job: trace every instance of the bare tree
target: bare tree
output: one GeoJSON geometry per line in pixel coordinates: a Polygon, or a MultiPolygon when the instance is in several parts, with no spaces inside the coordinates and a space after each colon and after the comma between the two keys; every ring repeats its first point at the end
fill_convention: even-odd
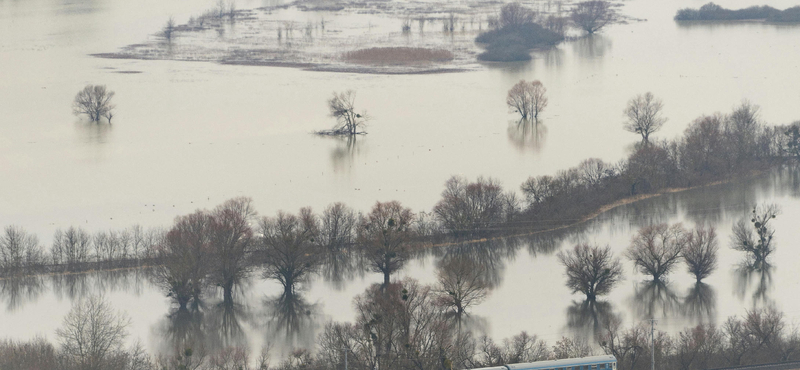
{"type": "Polygon", "coordinates": [[[114,97],[115,93],[107,89],[105,85],[86,85],[84,89],[77,94],[73,102],[73,113],[76,115],[84,114],[88,115],[91,120],[97,122],[102,117],[107,117],[109,123],[112,116],[111,111],[116,107],[110,101],[114,97]]]}
{"type": "Polygon", "coordinates": [[[299,216],[279,212],[275,218],[263,218],[259,224],[262,239],[260,249],[263,255],[264,271],[264,276],[278,281],[284,288],[284,297],[294,297],[297,284],[304,282],[318,267],[319,259],[319,249],[316,244],[319,232],[319,226],[318,221],[309,208],[302,208],[299,216]]]}
{"type": "Polygon", "coordinates": [[[597,158],[591,158],[586,160],[585,160],[579,165],[578,170],[580,174],[581,181],[589,187],[598,187],[604,179],[614,174],[612,167],[601,160],[597,158]]]}
{"type": "Polygon", "coordinates": [[[373,271],[384,274],[384,287],[390,283],[390,276],[404,266],[412,251],[411,239],[413,235],[412,226],[414,219],[414,215],[410,209],[404,207],[396,201],[382,203],[377,201],[368,215],[362,219],[359,225],[358,236],[359,242],[364,252],[365,257],[373,271]]]}
{"type": "Polygon", "coordinates": [[[535,12],[523,6],[518,2],[513,2],[505,5],[501,8],[499,18],[501,27],[513,26],[533,23],[535,15],[535,12]]]}
{"type": "Polygon", "coordinates": [[[176,300],[180,309],[186,309],[188,303],[193,300],[194,305],[199,305],[202,291],[206,284],[210,266],[208,261],[211,256],[211,245],[210,229],[213,221],[211,215],[203,211],[197,211],[192,214],[176,218],[174,225],[167,234],[163,242],[156,247],[156,257],[161,263],[152,270],[154,283],[162,288],[166,294],[176,300]]]}
{"type": "Polygon", "coordinates": [[[62,351],[70,363],[76,365],[78,369],[95,370],[110,368],[107,362],[114,354],[122,349],[124,339],[127,335],[126,328],[129,324],[129,320],[122,314],[115,314],[110,306],[102,297],[92,296],[75,304],[65,318],[62,327],[55,331],[60,340],[62,351]]]}
{"type": "Polygon", "coordinates": [[[458,234],[466,234],[476,232],[486,232],[493,228],[504,219],[504,203],[505,197],[502,192],[502,188],[495,180],[479,177],[476,182],[470,183],[462,177],[454,176],[445,183],[445,189],[442,194],[442,198],[433,209],[436,218],[449,231],[458,234]]]}
{"type": "Polygon", "coordinates": [[[57,265],[64,264],[68,269],[72,269],[77,265],[83,263],[88,262],[89,256],[89,248],[91,244],[90,235],[84,230],[80,228],[71,227],[65,231],[56,230],[53,239],[53,243],[51,252],[53,263],[57,265]]]}
{"type": "Polygon", "coordinates": [[[252,265],[248,259],[255,243],[251,224],[257,214],[252,204],[252,199],[245,197],[239,197],[227,201],[215,209],[211,214],[212,218],[210,240],[211,256],[213,260],[209,278],[211,283],[223,289],[223,295],[225,303],[233,303],[232,293],[235,286],[246,278],[252,265]]]}
{"type": "Polygon", "coordinates": [[[439,293],[437,304],[448,309],[449,313],[458,320],[464,315],[468,307],[481,303],[487,296],[490,283],[487,277],[486,267],[463,255],[441,261],[437,272],[438,284],[435,290],[439,293]]]}
{"type": "Polygon", "coordinates": [[[556,359],[561,359],[578,358],[591,356],[594,354],[592,348],[586,340],[581,338],[575,337],[571,338],[567,337],[562,337],[553,347],[553,357],[556,359]]]}
{"type": "Polygon", "coordinates": [[[165,39],[169,42],[171,42],[174,36],[176,26],[175,23],[174,17],[170,16],[162,30],[162,34],[165,39]]]}
{"type": "Polygon", "coordinates": [[[650,135],[659,130],[668,119],[662,116],[663,102],[654,96],[650,91],[642,95],[638,95],[630,100],[625,108],[624,113],[629,120],[623,125],[624,129],[630,132],[642,135],[642,142],[648,144],[650,135]]]}
{"type": "Polygon", "coordinates": [[[573,251],[561,252],[557,255],[561,263],[566,267],[567,285],[573,293],[580,292],[586,295],[588,300],[595,300],[598,295],[605,295],[623,278],[623,270],[619,258],[614,258],[609,245],[603,248],[586,244],[579,244],[574,247],[573,251]]]}
{"type": "Polygon", "coordinates": [[[352,90],[339,93],[334,92],[332,98],[328,100],[328,106],[330,111],[330,115],[337,120],[337,124],[333,130],[319,132],[322,134],[345,135],[355,135],[361,133],[360,129],[364,127],[369,118],[364,110],[360,113],[355,112],[355,101],[356,93],[352,90]]]}
{"type": "Polygon", "coordinates": [[[769,255],[774,251],[773,238],[775,231],[769,223],[773,219],[780,214],[780,207],[775,204],[768,204],[755,207],[753,209],[750,222],[752,227],[748,227],[744,218],[734,225],[733,230],[732,243],[733,249],[750,253],[755,262],[764,262],[769,255]],[[756,233],[754,238],[753,231],[754,229],[756,233]]]}
{"type": "Polygon", "coordinates": [[[38,239],[35,235],[27,233],[22,227],[8,226],[0,237],[0,275],[13,275],[21,273],[22,270],[36,267],[44,263],[44,257],[42,249],[38,239]]]}
{"type": "Polygon", "coordinates": [[[687,234],[688,237],[685,250],[682,255],[690,273],[695,276],[698,283],[703,279],[711,274],[717,268],[717,256],[718,246],[715,229],[713,227],[707,230],[701,227],[694,230],[687,234]]]}
{"type": "Polygon", "coordinates": [[[617,18],[616,14],[609,1],[601,0],[594,0],[577,3],[574,7],[571,14],[571,18],[574,24],[585,31],[589,34],[593,34],[607,25],[614,22],[617,18]]]}
{"type": "Polygon", "coordinates": [[[639,230],[625,254],[635,265],[641,273],[652,276],[654,281],[659,281],[673,270],[678,262],[687,243],[686,232],[680,224],[669,226],[665,224],[646,226],[639,230]]]}
{"type": "Polygon", "coordinates": [[[548,101],[546,95],[546,89],[539,80],[528,82],[521,80],[510,89],[507,96],[507,105],[515,112],[520,113],[522,120],[531,117],[538,120],[538,114],[546,108],[548,101]]]}

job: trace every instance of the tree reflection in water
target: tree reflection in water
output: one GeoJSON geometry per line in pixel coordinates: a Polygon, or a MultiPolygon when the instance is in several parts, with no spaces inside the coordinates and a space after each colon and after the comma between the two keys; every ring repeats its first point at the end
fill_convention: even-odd
{"type": "Polygon", "coordinates": [[[683,302],[682,310],[685,317],[692,319],[700,323],[716,324],[716,293],[714,289],[706,283],[698,282],[688,290],[683,302]]]}
{"type": "Polygon", "coordinates": [[[0,301],[5,301],[7,311],[14,311],[20,309],[26,304],[30,302],[34,302],[42,294],[45,287],[43,278],[40,276],[24,276],[22,277],[11,277],[0,280],[0,301]]]}
{"type": "Polygon", "coordinates": [[[672,289],[669,283],[658,280],[651,280],[639,283],[636,287],[633,299],[633,307],[638,316],[642,318],[654,318],[659,315],[665,317],[674,313],[682,306],[679,298],[672,289]]]}
{"type": "Polygon", "coordinates": [[[332,286],[335,290],[342,290],[347,283],[358,277],[363,277],[366,271],[364,262],[360,260],[361,254],[353,252],[353,246],[337,246],[331,245],[324,249],[320,257],[320,266],[318,272],[325,282],[332,286]]]}
{"type": "Polygon", "coordinates": [[[207,348],[207,332],[204,322],[204,316],[203,303],[199,302],[198,304],[188,308],[180,308],[168,314],[158,328],[159,336],[163,341],[162,353],[170,354],[175,353],[180,353],[187,349],[192,349],[195,353],[204,354],[208,352],[211,348],[207,348]]]}
{"type": "Polygon", "coordinates": [[[583,338],[595,338],[597,334],[601,333],[602,328],[606,327],[614,316],[613,307],[610,302],[604,301],[587,300],[583,301],[573,301],[573,304],[567,308],[567,327],[576,334],[583,338]]]}
{"type": "Polygon", "coordinates": [[[517,121],[509,121],[509,125],[507,130],[509,141],[522,152],[529,150],[535,153],[539,152],[543,146],[547,135],[547,129],[542,120],[528,119],[524,119],[517,121]]]}
{"type": "Polygon", "coordinates": [[[338,171],[349,170],[349,169],[355,160],[356,155],[360,152],[363,146],[363,139],[359,140],[358,135],[347,135],[347,137],[333,136],[331,138],[336,141],[336,145],[331,152],[331,158],[333,165],[334,171],[338,171]]]}
{"type": "Polygon", "coordinates": [[[769,295],[772,285],[772,275],[774,268],[772,265],[764,261],[755,261],[747,260],[734,270],[735,281],[734,283],[737,294],[741,301],[752,289],[752,298],[754,307],[760,303],[765,305],[771,302],[769,295]]]}
{"type": "Polygon", "coordinates": [[[88,274],[84,273],[77,274],[57,274],[51,275],[51,281],[55,295],[60,300],[66,298],[74,302],[74,300],[88,295],[92,287],[88,280],[88,274]]]}
{"type": "Polygon", "coordinates": [[[207,326],[209,331],[214,334],[208,337],[210,341],[209,346],[215,350],[234,346],[238,347],[247,345],[247,338],[242,327],[242,321],[247,321],[251,319],[251,315],[246,306],[233,302],[228,302],[224,301],[214,305],[207,313],[207,326]]]}
{"type": "Polygon", "coordinates": [[[298,347],[303,348],[313,348],[316,333],[320,326],[319,319],[321,315],[318,305],[308,303],[298,292],[290,293],[285,292],[279,296],[265,299],[264,306],[266,317],[267,338],[269,342],[286,346],[282,349],[287,350],[298,347]]]}

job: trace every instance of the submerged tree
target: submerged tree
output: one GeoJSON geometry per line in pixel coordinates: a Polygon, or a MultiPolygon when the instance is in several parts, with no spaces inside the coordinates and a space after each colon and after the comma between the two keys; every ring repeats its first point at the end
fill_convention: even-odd
{"type": "Polygon", "coordinates": [[[105,85],[86,85],[84,89],[77,94],[73,102],[73,113],[76,115],[84,114],[88,115],[91,120],[95,122],[99,121],[101,117],[106,117],[110,124],[113,114],[113,110],[116,106],[110,102],[116,93],[107,89],[105,85]]]}
{"type": "Polygon", "coordinates": [[[768,223],[780,213],[780,206],[773,204],[754,207],[753,209],[750,222],[752,227],[748,227],[744,219],[735,224],[733,228],[733,235],[732,239],[733,249],[750,253],[750,256],[757,262],[765,262],[767,257],[774,251],[773,237],[775,232],[774,228],[768,223]],[[755,236],[752,234],[755,229],[755,236]]]}
{"type": "Polygon", "coordinates": [[[263,218],[259,225],[262,238],[260,248],[264,270],[264,277],[279,281],[284,289],[283,296],[290,297],[294,296],[297,284],[305,281],[318,267],[319,257],[319,249],[316,244],[319,232],[318,221],[309,208],[302,208],[298,216],[281,212],[274,218],[263,218]]]}
{"type": "Polygon", "coordinates": [[[364,110],[358,114],[355,109],[355,102],[356,92],[352,90],[339,93],[334,92],[332,98],[328,100],[328,106],[330,111],[330,115],[337,120],[337,124],[332,130],[320,132],[324,134],[343,135],[355,135],[361,133],[360,129],[364,127],[369,118],[364,110]]]}
{"type": "Polygon", "coordinates": [[[641,273],[652,276],[654,281],[660,281],[674,269],[687,243],[686,232],[680,224],[669,226],[665,224],[658,224],[645,227],[639,230],[625,254],[635,265],[641,273]]]}
{"type": "Polygon", "coordinates": [[[538,114],[546,108],[548,101],[546,95],[546,89],[539,80],[528,82],[521,80],[508,91],[507,100],[507,104],[514,112],[518,112],[523,120],[530,117],[538,120],[538,114]]]}
{"type": "Polygon", "coordinates": [[[213,221],[211,215],[203,211],[197,211],[192,214],[176,218],[175,224],[166,235],[163,242],[156,247],[156,258],[161,262],[152,271],[154,282],[179,304],[179,308],[183,310],[187,308],[187,304],[191,301],[196,305],[200,304],[200,300],[203,289],[206,285],[210,267],[208,259],[211,255],[211,246],[210,227],[213,221]]]}
{"type": "Polygon", "coordinates": [[[171,42],[174,36],[175,30],[176,32],[176,27],[174,17],[170,16],[162,30],[162,34],[165,39],[169,42],[171,42]]]}
{"type": "Polygon", "coordinates": [[[717,256],[718,246],[715,229],[713,227],[707,230],[703,228],[696,229],[687,234],[687,240],[686,247],[682,255],[690,273],[695,276],[698,283],[703,279],[711,274],[717,266],[717,256]]]}
{"type": "Polygon", "coordinates": [[[571,19],[577,27],[582,29],[589,34],[593,34],[602,28],[616,20],[616,14],[609,1],[601,0],[594,0],[592,1],[586,1],[578,3],[574,6],[571,15],[571,19]]]}
{"type": "Polygon", "coordinates": [[[413,235],[411,227],[414,220],[414,215],[410,209],[404,207],[396,201],[382,203],[377,201],[368,215],[361,220],[358,231],[359,242],[370,267],[373,271],[384,274],[384,286],[388,286],[391,275],[402,268],[409,258],[412,251],[412,246],[410,240],[413,235]]]}
{"type": "Polygon", "coordinates": [[[486,267],[463,255],[459,255],[452,258],[442,261],[437,272],[438,284],[436,289],[439,294],[436,303],[447,309],[451,315],[460,320],[469,307],[480,303],[486,298],[490,285],[487,275],[486,267]]]}
{"type": "Polygon", "coordinates": [[[575,245],[573,251],[561,252],[557,255],[561,263],[566,268],[567,284],[573,293],[580,292],[586,295],[587,299],[593,301],[599,295],[606,295],[623,277],[623,270],[619,258],[614,258],[609,245],[603,248],[586,244],[575,245]]]}
{"type": "Polygon", "coordinates": [[[223,290],[224,301],[228,304],[232,303],[233,287],[247,277],[251,264],[248,258],[255,244],[251,224],[257,213],[253,207],[251,198],[241,197],[226,201],[212,212],[212,217],[210,241],[211,262],[212,266],[209,277],[210,282],[223,290]]]}
{"type": "Polygon", "coordinates": [[[638,95],[630,100],[625,108],[624,113],[628,120],[623,127],[627,131],[641,135],[643,143],[648,144],[650,135],[660,130],[663,125],[668,119],[662,116],[663,103],[661,99],[655,97],[650,91],[646,93],[638,95]]]}

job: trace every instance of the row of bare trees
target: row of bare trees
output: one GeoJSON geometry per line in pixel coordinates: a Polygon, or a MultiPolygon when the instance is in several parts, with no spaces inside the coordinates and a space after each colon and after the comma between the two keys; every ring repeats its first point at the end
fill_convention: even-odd
{"type": "Polygon", "coordinates": [[[20,227],[11,225],[5,228],[0,238],[0,276],[10,276],[27,275],[48,272],[78,271],[92,269],[133,266],[151,261],[154,256],[154,247],[162,242],[163,232],[158,229],[145,229],[139,225],[123,230],[100,231],[92,234],[79,227],[70,227],[64,230],[58,229],[54,234],[51,248],[47,251],[35,235],[29,233],[20,227]]]}
{"type": "MultiPolygon", "coordinates": [[[[734,316],[729,318],[720,326],[704,324],[684,330],[673,337],[659,330],[653,335],[654,351],[652,355],[655,359],[657,369],[670,369],[695,370],[800,360],[800,333],[787,323],[783,313],[772,307],[748,309],[742,317],[734,316]]],[[[643,324],[624,329],[619,318],[614,318],[606,323],[598,340],[604,352],[616,356],[619,370],[650,369],[651,347],[650,327],[643,324]]]]}

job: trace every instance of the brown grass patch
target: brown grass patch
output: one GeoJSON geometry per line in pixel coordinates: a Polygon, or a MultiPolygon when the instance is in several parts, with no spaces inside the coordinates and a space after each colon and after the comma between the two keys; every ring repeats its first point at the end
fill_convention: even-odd
{"type": "Polygon", "coordinates": [[[348,62],[354,63],[371,64],[412,64],[421,63],[448,62],[454,59],[453,53],[447,50],[439,49],[418,48],[406,47],[375,47],[347,52],[343,54],[343,59],[348,62]]]}

